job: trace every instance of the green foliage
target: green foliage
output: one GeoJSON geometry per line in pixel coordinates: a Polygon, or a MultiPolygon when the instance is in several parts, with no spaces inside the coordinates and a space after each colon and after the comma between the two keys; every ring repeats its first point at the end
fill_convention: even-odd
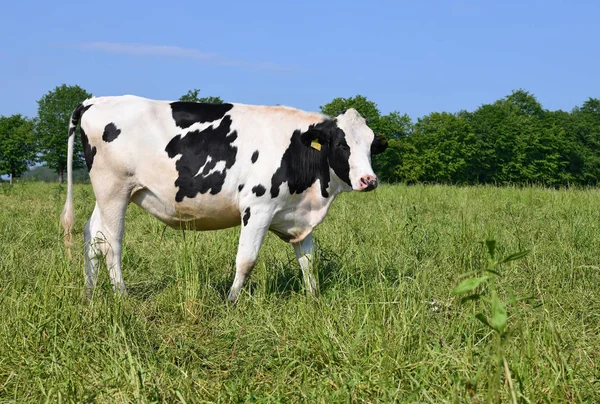
{"type": "Polygon", "coordinates": [[[578,143],[580,153],[581,165],[581,182],[596,184],[600,176],[600,99],[589,98],[581,107],[575,108],[572,112],[574,121],[570,129],[573,129],[573,136],[578,143]]]}
{"type": "Polygon", "coordinates": [[[367,120],[370,127],[375,130],[374,126],[371,126],[377,124],[380,118],[380,112],[376,104],[365,97],[361,95],[356,95],[358,96],[347,98],[336,98],[327,104],[320,107],[321,112],[334,118],[339,115],[344,113],[347,109],[354,108],[367,120]]]}
{"type": "Polygon", "coordinates": [[[477,271],[469,273],[470,278],[464,279],[451,293],[455,295],[461,295],[471,292],[477,288],[482,288],[480,292],[472,294],[462,299],[462,303],[473,301],[482,302],[488,306],[488,316],[483,312],[476,313],[475,318],[494,332],[495,336],[490,357],[491,367],[493,375],[490,383],[491,387],[489,393],[490,401],[501,402],[499,392],[501,388],[501,373],[504,369],[507,383],[510,393],[512,403],[517,403],[511,376],[507,361],[504,355],[506,340],[509,335],[506,330],[508,319],[507,307],[519,301],[531,299],[531,297],[522,298],[518,297],[512,297],[503,302],[499,297],[495,278],[500,276],[498,265],[524,258],[529,251],[523,251],[512,254],[502,259],[496,258],[496,240],[486,240],[485,244],[487,248],[487,265],[477,271]],[[487,285],[487,291],[482,289],[487,285]],[[478,277],[473,275],[486,275],[478,277]]]}
{"type": "Polygon", "coordinates": [[[420,181],[466,183],[473,181],[473,173],[465,169],[472,164],[477,154],[477,141],[469,126],[468,122],[463,116],[444,113],[433,113],[421,119],[415,124],[411,140],[417,151],[415,158],[416,162],[420,167],[420,181]]]}
{"type": "MultiPolygon", "coordinates": [[[[58,173],[60,182],[63,182],[63,176],[66,170],[67,155],[68,128],[71,115],[76,106],[92,95],[77,85],[73,86],[68,86],[65,84],[57,87],[43,96],[38,102],[38,116],[36,126],[36,132],[40,146],[41,156],[41,160],[58,173]]],[[[73,164],[74,167],[83,167],[83,155],[82,148],[79,142],[75,142],[75,150],[73,164]]]]}
{"type": "Polygon", "coordinates": [[[478,180],[482,182],[505,183],[537,183],[551,185],[560,184],[560,174],[569,163],[564,153],[564,138],[560,136],[561,132],[533,96],[519,89],[509,96],[492,104],[482,106],[467,116],[479,145],[476,149],[477,163],[469,168],[478,175],[478,180]]]}
{"type": "Polygon", "coordinates": [[[377,122],[377,126],[374,131],[378,134],[382,134],[389,140],[396,139],[396,140],[405,138],[412,132],[412,123],[410,117],[406,114],[401,115],[398,111],[394,111],[389,114],[381,116],[377,122]]]}
{"type": "Polygon", "coordinates": [[[405,136],[410,132],[411,121],[407,114],[402,115],[396,111],[384,116],[382,116],[376,104],[360,94],[356,96],[349,98],[334,98],[331,102],[320,107],[321,112],[329,116],[334,117],[344,113],[348,109],[353,108],[357,110],[367,121],[368,126],[377,134],[383,134],[388,140],[401,138],[405,136]]]}
{"type": "Polygon", "coordinates": [[[478,286],[483,282],[489,279],[489,276],[483,276],[485,277],[473,278],[468,278],[462,281],[452,292],[454,294],[463,294],[469,292],[474,289],[478,286]]]}
{"type": "Polygon", "coordinates": [[[390,182],[419,182],[461,184],[540,184],[548,186],[583,185],[596,184],[600,176],[600,100],[591,98],[571,112],[545,110],[535,97],[527,91],[520,89],[493,103],[482,105],[473,112],[461,111],[457,113],[433,112],[419,119],[413,124],[408,116],[395,112],[382,116],[376,104],[361,95],[349,98],[336,98],[320,108],[323,113],[334,117],[353,107],[366,119],[374,132],[384,134],[388,140],[388,148],[385,153],[374,157],[373,166],[381,179],[390,182]]]}
{"type": "MultiPolygon", "coordinates": [[[[105,265],[99,269],[99,287],[91,301],[85,299],[83,267],[83,228],[95,205],[91,185],[74,185],[75,223],[73,261],[66,259],[59,219],[67,187],[54,184],[24,183],[17,186],[0,186],[0,228],[5,236],[0,239],[0,402],[34,403],[43,402],[256,402],[488,403],[487,396],[500,394],[503,402],[510,402],[509,391],[503,384],[495,391],[491,382],[497,368],[493,350],[496,333],[471,315],[482,311],[492,323],[490,304],[479,301],[457,306],[450,290],[461,271],[479,271],[474,277],[493,276],[480,270],[489,266],[479,242],[494,233],[498,259],[525,248],[532,250],[527,258],[500,265],[502,277],[494,276],[500,302],[512,301],[508,289],[521,296],[534,292],[541,309],[523,301],[507,304],[506,332],[514,336],[505,339],[503,351],[512,372],[515,394],[522,403],[600,403],[598,360],[600,341],[600,233],[594,217],[600,217],[599,190],[553,190],[537,188],[380,185],[374,194],[348,193],[337,198],[324,222],[316,230],[321,298],[306,299],[293,249],[271,233],[267,236],[251,279],[235,308],[225,303],[224,296],[233,278],[239,229],[184,233],[168,228],[132,203],[128,208],[123,253],[123,273],[130,295],[120,299],[113,294],[105,265]]],[[[475,289],[489,296],[489,281],[475,289]]]]}
{"type": "Polygon", "coordinates": [[[481,312],[476,314],[476,317],[486,324],[502,337],[506,335],[504,331],[505,329],[507,317],[506,312],[506,306],[508,302],[501,302],[498,298],[494,280],[494,277],[500,275],[497,267],[501,264],[520,259],[527,255],[529,251],[523,251],[509,255],[503,259],[496,259],[496,244],[495,240],[486,240],[485,244],[487,248],[488,259],[486,267],[475,273],[471,272],[470,277],[463,280],[452,292],[455,295],[461,295],[472,291],[478,287],[489,283],[489,290],[491,294],[491,298],[486,298],[484,292],[466,297],[463,301],[480,300],[491,304],[491,308],[490,312],[491,316],[491,322],[487,321],[485,314],[481,312]],[[487,275],[478,277],[472,276],[487,273],[487,275]]]}
{"type": "Polygon", "coordinates": [[[419,159],[415,146],[409,138],[403,137],[402,138],[389,140],[387,150],[382,154],[375,156],[373,163],[373,167],[379,178],[388,182],[398,182],[403,181],[409,183],[419,182],[422,174],[420,170],[423,168],[418,161],[419,159]]]}
{"type": "Polygon", "coordinates": [[[14,178],[20,177],[28,168],[28,166],[36,161],[36,141],[34,133],[34,122],[18,114],[8,117],[0,116],[0,175],[7,174],[14,178]]]}
{"type": "Polygon", "coordinates": [[[179,98],[179,101],[196,102],[219,104],[225,103],[219,96],[215,96],[199,97],[200,89],[194,89],[190,90],[179,98]]]}

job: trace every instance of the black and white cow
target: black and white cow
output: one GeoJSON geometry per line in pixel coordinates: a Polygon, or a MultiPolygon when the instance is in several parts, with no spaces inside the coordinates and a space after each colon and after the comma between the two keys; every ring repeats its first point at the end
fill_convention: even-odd
{"type": "Polygon", "coordinates": [[[61,219],[69,249],[74,219],[72,188],[72,157],[76,125],[80,122],[85,159],[96,198],[95,208],[84,229],[86,286],[89,293],[97,280],[98,253],[105,255],[111,281],[116,291],[125,292],[121,269],[121,255],[125,210],[132,201],[171,227],[199,230],[221,229],[241,225],[235,277],[227,300],[235,302],[256,261],[259,249],[268,230],[292,244],[304,275],[305,287],[309,293],[317,292],[317,283],[310,265],[313,252],[312,231],[324,218],[334,198],[342,191],[369,191],[377,188],[377,179],[371,166],[371,155],[384,151],[387,145],[384,137],[376,136],[356,110],[351,109],[334,119],[321,114],[305,112],[293,108],[244,105],[157,101],[133,96],[89,98],[74,110],[69,128],[68,153],[68,193],[61,219]]]}

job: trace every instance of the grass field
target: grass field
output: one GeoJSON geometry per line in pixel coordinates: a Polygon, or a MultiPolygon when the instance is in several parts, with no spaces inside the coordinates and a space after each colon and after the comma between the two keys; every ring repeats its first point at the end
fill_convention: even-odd
{"type": "Polygon", "coordinates": [[[483,268],[488,260],[482,240],[496,239],[500,256],[529,249],[527,257],[502,265],[496,286],[501,297],[534,295],[508,308],[508,336],[503,349],[518,402],[600,402],[600,191],[521,188],[422,186],[383,186],[372,194],[342,194],[315,235],[319,248],[318,266],[322,295],[316,301],[304,296],[292,247],[269,234],[249,284],[234,308],[223,299],[233,277],[238,230],[182,233],[165,227],[133,204],[128,211],[124,247],[123,272],[130,294],[119,298],[112,293],[106,269],[101,269],[99,286],[90,302],[84,294],[82,229],[93,208],[93,192],[89,184],[74,187],[76,221],[73,261],[66,260],[59,221],[66,188],[53,184],[27,183],[0,187],[0,402],[434,402],[511,402],[509,384],[502,369],[500,386],[494,387],[493,378],[498,370],[493,334],[474,317],[482,303],[464,302],[450,293],[465,272],[483,268]]]}

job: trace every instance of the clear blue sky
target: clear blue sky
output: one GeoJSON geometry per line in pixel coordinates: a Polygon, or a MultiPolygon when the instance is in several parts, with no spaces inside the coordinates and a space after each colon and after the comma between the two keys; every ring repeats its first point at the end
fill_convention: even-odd
{"type": "Polygon", "coordinates": [[[433,111],[471,110],[505,96],[518,87],[531,91],[546,108],[568,110],[591,97],[600,97],[600,0],[492,1],[459,0],[369,1],[238,1],[103,1],[20,0],[2,2],[0,20],[0,114],[36,115],[36,100],[61,83],[78,84],[95,95],[133,94],[159,99],[176,99],[190,88],[200,88],[203,95],[219,95],[227,101],[260,104],[283,104],[314,111],[335,97],[347,97],[361,94],[376,102],[383,113],[397,110],[415,119],[433,111]]]}

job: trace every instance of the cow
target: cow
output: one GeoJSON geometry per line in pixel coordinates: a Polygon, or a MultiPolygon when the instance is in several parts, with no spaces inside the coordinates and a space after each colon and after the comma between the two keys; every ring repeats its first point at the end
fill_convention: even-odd
{"type": "Polygon", "coordinates": [[[319,286],[310,265],[314,253],[312,230],[323,221],[335,197],[343,191],[371,191],[377,187],[377,178],[371,166],[371,156],[384,151],[388,145],[385,138],[374,133],[355,109],[349,109],[335,118],[282,106],[260,106],[232,103],[214,104],[174,101],[158,101],[130,95],[90,98],[74,108],[69,126],[67,171],[68,181],[66,202],[60,218],[69,255],[74,221],[72,171],[75,132],[79,123],[84,156],[96,199],[95,208],[84,229],[86,289],[89,297],[96,283],[99,254],[104,255],[114,292],[127,293],[121,270],[121,259],[125,212],[129,203],[133,202],[167,225],[177,229],[206,230],[222,229],[241,225],[236,261],[235,277],[227,298],[233,304],[251,272],[267,230],[293,246],[302,271],[306,292],[315,295],[319,286]]]}

